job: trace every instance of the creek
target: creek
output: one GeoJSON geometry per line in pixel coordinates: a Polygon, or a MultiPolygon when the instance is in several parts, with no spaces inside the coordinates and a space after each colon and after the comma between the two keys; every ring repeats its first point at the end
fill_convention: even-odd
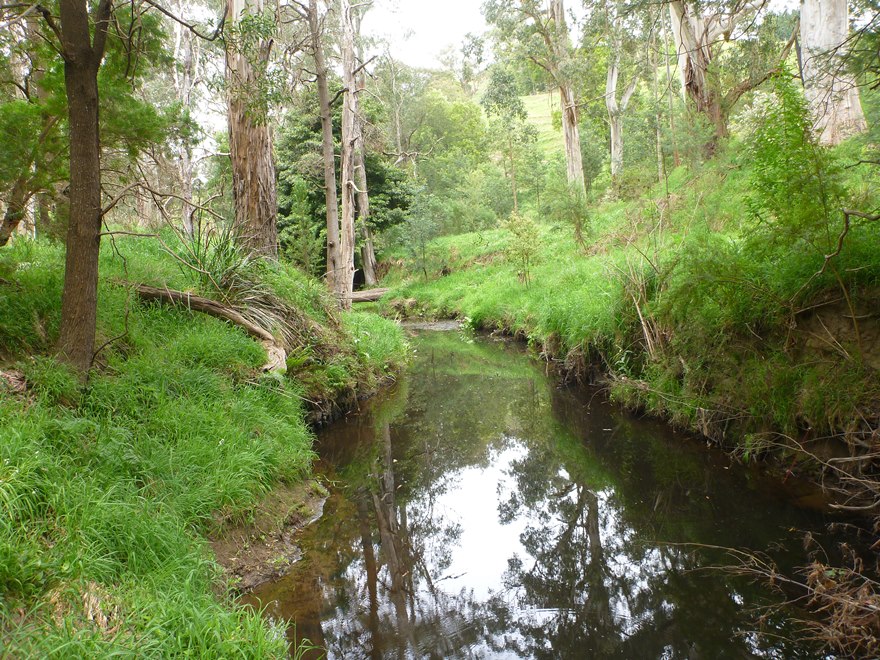
{"type": "Polygon", "coordinates": [[[804,563],[803,534],[823,535],[826,521],[814,492],[744,466],[698,440],[675,433],[662,423],[632,415],[607,402],[602,391],[559,385],[558,378],[512,342],[451,332],[419,331],[413,339],[417,357],[393,390],[364,405],[362,411],[320,432],[318,470],[330,484],[323,517],[299,535],[303,556],[286,576],[244,597],[276,620],[296,621],[286,631],[294,647],[304,638],[325,650],[306,653],[304,657],[356,658],[688,658],[816,657],[816,651],[795,630],[790,621],[805,614],[778,605],[782,597],[761,585],[716,567],[731,562],[721,546],[765,552],[785,571],[804,563]]]}

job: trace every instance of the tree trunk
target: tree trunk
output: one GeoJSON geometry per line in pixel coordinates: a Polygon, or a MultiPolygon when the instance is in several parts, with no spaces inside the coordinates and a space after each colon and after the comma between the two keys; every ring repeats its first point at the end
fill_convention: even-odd
{"type": "MultiPolygon", "coordinates": [[[[734,26],[745,17],[757,11],[755,3],[737,2],[729,11],[716,13],[704,18],[696,6],[685,0],[673,0],[669,5],[671,24],[685,96],[691,100],[697,112],[704,114],[714,127],[714,137],[705,147],[706,155],[712,155],[719,139],[729,136],[728,121],[730,111],[735,100],[727,104],[719,88],[709,82],[708,71],[713,55],[711,45],[720,39],[727,40],[734,26]]],[[[745,90],[751,89],[754,85],[746,85],[745,90]]]]}
{"type": "Polygon", "coordinates": [[[559,87],[562,116],[563,137],[567,168],[567,174],[568,182],[582,191],[586,191],[583,169],[578,123],[578,109],[572,84],[564,78],[561,71],[563,63],[568,57],[568,52],[570,45],[570,39],[565,19],[563,0],[550,0],[550,16],[555,29],[552,42],[552,47],[556,81],[559,87]]]}
{"type": "Polygon", "coordinates": [[[31,196],[29,176],[30,172],[24,172],[15,182],[9,194],[0,229],[0,247],[6,246],[25,216],[27,204],[31,196]]]}
{"type": "MultiPolygon", "coordinates": [[[[198,65],[198,52],[195,42],[195,37],[190,30],[179,23],[174,23],[175,43],[175,60],[180,63],[180,69],[175,69],[174,78],[177,99],[185,109],[192,110],[192,96],[198,65]]],[[[195,236],[193,197],[193,189],[194,169],[192,159],[192,148],[188,143],[180,148],[176,165],[180,185],[182,202],[181,207],[181,220],[185,235],[191,239],[195,236]]],[[[178,13],[183,16],[183,2],[178,2],[178,13]]]]}
{"type": "Polygon", "coordinates": [[[513,212],[517,215],[519,211],[518,198],[517,173],[515,159],[515,155],[512,136],[509,133],[508,137],[508,141],[510,165],[510,171],[513,202],[513,212]]]}
{"type": "MultiPolygon", "coordinates": [[[[360,226],[363,241],[361,249],[361,258],[366,286],[375,286],[378,281],[376,272],[377,266],[372,233],[368,223],[370,212],[370,207],[365,158],[365,129],[366,121],[358,106],[359,113],[357,117],[355,126],[358,133],[358,142],[360,149],[355,152],[355,171],[357,190],[358,225],[360,226]]],[[[359,105],[359,95],[366,89],[366,75],[362,67],[355,76],[359,105]]],[[[359,61],[364,62],[360,39],[361,14],[358,14],[355,26],[355,31],[358,38],[357,51],[359,61]]]]}
{"type": "Polygon", "coordinates": [[[60,11],[66,94],[68,103],[70,155],[70,216],[67,235],[65,269],[58,350],[60,358],[72,365],[84,378],[92,363],[96,330],[98,267],[102,215],[98,104],[98,69],[103,56],[103,49],[110,9],[109,2],[102,1],[96,11],[95,46],[92,45],[88,7],[85,0],[61,0],[60,11]]]}
{"type": "Polygon", "coordinates": [[[355,33],[350,0],[341,0],[342,56],[343,102],[341,136],[341,212],[340,225],[342,280],[339,284],[339,294],[344,308],[349,308],[354,274],[356,182],[355,184],[357,153],[363,149],[357,126],[359,113],[356,81],[354,72],[357,67],[355,55],[355,33]]]}
{"type": "Polygon", "coordinates": [[[726,118],[721,108],[721,100],[718,90],[713,88],[708,82],[708,69],[713,57],[711,48],[711,44],[718,35],[709,28],[697,9],[682,0],[674,0],[669,5],[671,24],[682,79],[683,91],[686,99],[690,99],[696,111],[706,116],[715,128],[714,138],[704,147],[708,156],[713,153],[719,138],[727,137],[728,133],[726,118]]]}
{"type": "MultiPolygon", "coordinates": [[[[369,215],[369,196],[367,186],[367,181],[363,150],[356,153],[355,171],[357,182],[357,198],[358,220],[363,240],[361,255],[365,281],[365,285],[372,286],[377,284],[378,280],[376,272],[377,265],[372,233],[368,223],[369,215]]],[[[359,122],[362,136],[363,123],[359,122]]]]}
{"type": "MultiPolygon", "coordinates": [[[[361,229],[362,239],[361,255],[365,281],[366,286],[374,286],[378,281],[376,273],[377,265],[372,233],[368,223],[370,211],[366,172],[363,149],[355,153],[355,173],[357,188],[357,198],[358,224],[361,229]]],[[[360,134],[360,141],[363,145],[363,121],[359,118],[357,123],[360,134]]],[[[363,88],[359,82],[359,89],[363,88]]]]}
{"type": "MultiPolygon", "coordinates": [[[[238,46],[226,50],[226,63],[228,126],[233,179],[233,195],[235,207],[235,225],[244,244],[253,252],[273,259],[277,258],[277,230],[276,221],[277,207],[275,169],[273,158],[272,133],[266,117],[254,111],[252,96],[259,74],[238,46]]],[[[230,0],[228,22],[232,24],[239,22],[246,9],[258,12],[264,8],[262,0],[254,0],[252,5],[245,0],[230,0]]],[[[262,63],[268,61],[272,40],[262,40],[257,45],[258,53],[254,54],[262,63]]]]}
{"type": "Polygon", "coordinates": [[[309,22],[313,54],[316,70],[316,83],[318,92],[322,130],[322,149],[324,177],[327,235],[327,243],[326,276],[328,288],[336,294],[340,291],[339,281],[342,269],[335,161],[335,153],[330,101],[327,79],[327,67],[324,55],[317,4],[317,0],[309,0],[309,22]]]}
{"type": "Polygon", "coordinates": [[[562,108],[562,117],[564,144],[567,168],[567,176],[569,183],[573,185],[582,191],[586,190],[583,167],[578,124],[578,113],[573,91],[570,85],[564,85],[559,88],[562,108]]]}
{"type": "Polygon", "coordinates": [[[372,233],[368,225],[363,225],[363,234],[364,242],[361,249],[361,256],[363,265],[366,286],[375,286],[378,282],[377,270],[378,266],[376,259],[372,233]]]}
{"type": "Polygon", "coordinates": [[[611,173],[612,181],[615,186],[619,182],[619,178],[622,172],[623,166],[623,142],[622,119],[620,114],[609,115],[611,173]]]}
{"type": "Polygon", "coordinates": [[[848,5],[846,0],[802,0],[801,7],[800,33],[803,56],[803,77],[806,96],[814,117],[814,129],[823,145],[836,145],[847,137],[866,131],[867,126],[862,110],[857,86],[853,77],[846,72],[845,45],[849,31],[848,5]]]}
{"type": "Polygon", "coordinates": [[[623,114],[627,108],[636,86],[636,77],[632,79],[624,91],[622,97],[618,101],[618,87],[622,46],[622,41],[619,35],[620,26],[619,19],[615,17],[613,26],[614,34],[611,44],[612,53],[609,63],[606,79],[605,99],[610,131],[610,153],[612,182],[616,187],[623,168],[623,128],[622,124],[623,114]]]}

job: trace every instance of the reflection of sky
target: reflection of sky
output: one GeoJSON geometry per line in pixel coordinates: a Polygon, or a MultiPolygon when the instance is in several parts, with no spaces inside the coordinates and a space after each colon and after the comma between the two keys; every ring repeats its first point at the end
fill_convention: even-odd
{"type": "MultiPolygon", "coordinates": [[[[678,446],[655,444],[647,437],[629,446],[627,434],[620,435],[616,456],[594,437],[607,438],[608,418],[572,427],[563,408],[550,410],[541,387],[526,379],[510,381],[509,390],[497,387],[497,381],[469,376],[445,385],[453,391],[447,398],[429,397],[429,405],[442,407],[439,416],[404,416],[383,439],[393,444],[364,466],[364,479],[372,473],[370,486],[359,485],[344,497],[346,517],[326,550],[331,561],[316,570],[314,586],[303,584],[321,603],[319,630],[329,658],[360,658],[373,650],[385,657],[503,658],[512,657],[577,657],[590,644],[592,657],[686,657],[691,646],[703,644],[703,657],[776,657],[753,636],[729,639],[744,632],[744,622],[736,614],[756,604],[755,593],[734,591],[719,578],[700,584],[686,574],[701,563],[688,548],[666,545],[662,541],[714,539],[709,529],[750,529],[756,522],[724,515],[690,493],[707,479],[703,464],[650,462],[678,446]],[[388,535],[375,527],[379,515],[400,525],[393,544],[382,547],[388,535]],[[366,544],[379,564],[369,578],[362,545],[366,544]],[[594,442],[583,449],[567,440],[569,431],[594,442]],[[536,417],[553,412],[563,424],[562,430],[536,417]],[[504,397],[496,408],[474,393],[504,397]],[[450,403],[473,406],[459,419],[450,403]]],[[[738,494],[760,504],[740,482],[733,482],[738,494]]],[[[332,518],[317,524],[334,529],[332,518]]],[[[420,406],[425,404],[412,390],[412,399],[420,406]]]]}
{"type": "Polygon", "coordinates": [[[527,520],[518,518],[508,525],[501,524],[498,513],[499,493],[507,492],[516,486],[510,474],[512,462],[527,456],[527,450],[517,441],[493,456],[487,468],[464,468],[446,492],[435,501],[435,509],[438,514],[461,525],[462,531],[460,540],[452,555],[452,563],[442,584],[445,591],[472,590],[477,599],[484,600],[502,584],[502,576],[508,567],[508,559],[515,554],[524,554],[519,538],[526,526],[527,520]]]}

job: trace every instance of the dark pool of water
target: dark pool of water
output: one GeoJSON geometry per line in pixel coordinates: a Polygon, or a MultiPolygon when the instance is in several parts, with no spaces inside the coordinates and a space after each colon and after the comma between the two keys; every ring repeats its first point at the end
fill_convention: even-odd
{"type": "Polygon", "coordinates": [[[822,533],[823,516],[758,472],[746,469],[699,442],[673,433],[662,424],[624,413],[592,391],[562,388],[516,345],[448,332],[425,332],[416,337],[417,360],[395,389],[358,414],[323,431],[319,437],[320,468],[332,483],[324,517],[300,536],[304,556],[288,576],[253,593],[245,600],[265,606],[268,616],[297,622],[287,632],[294,646],[306,639],[323,650],[305,657],[356,658],[686,658],[817,657],[788,622],[797,612],[765,610],[780,597],[749,581],[709,567],[726,562],[724,553],[700,546],[721,546],[766,551],[784,568],[804,562],[803,531],[822,533]]]}

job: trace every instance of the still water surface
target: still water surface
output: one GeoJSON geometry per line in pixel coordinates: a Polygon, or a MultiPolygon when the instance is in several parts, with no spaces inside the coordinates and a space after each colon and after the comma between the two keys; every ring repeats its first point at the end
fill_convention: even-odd
{"type": "Polygon", "coordinates": [[[287,632],[295,646],[304,638],[324,650],[305,657],[354,658],[688,658],[817,657],[786,623],[792,612],[768,613],[760,609],[779,599],[759,587],[709,567],[723,562],[724,555],[692,544],[768,550],[782,567],[804,562],[801,540],[805,530],[821,533],[823,518],[757,471],[747,470],[699,442],[675,434],[661,424],[624,413],[590,390],[562,388],[516,345],[449,332],[421,332],[415,339],[417,360],[395,389],[356,415],[323,431],[319,437],[320,469],[332,483],[324,517],[299,537],[305,555],[285,578],[262,587],[245,600],[266,607],[268,615],[297,622],[287,632]],[[766,636],[755,635],[757,617],[763,612],[766,636]]]}

